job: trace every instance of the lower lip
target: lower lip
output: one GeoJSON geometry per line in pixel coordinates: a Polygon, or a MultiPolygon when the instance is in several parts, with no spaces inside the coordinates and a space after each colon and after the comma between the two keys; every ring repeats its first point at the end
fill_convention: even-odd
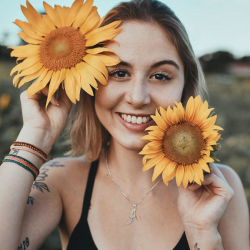
{"type": "Polygon", "coordinates": [[[155,124],[154,120],[153,119],[146,123],[138,124],[128,122],[122,119],[122,118],[119,113],[116,113],[116,114],[120,120],[123,125],[128,129],[131,131],[140,132],[144,131],[146,128],[150,126],[155,124]]]}

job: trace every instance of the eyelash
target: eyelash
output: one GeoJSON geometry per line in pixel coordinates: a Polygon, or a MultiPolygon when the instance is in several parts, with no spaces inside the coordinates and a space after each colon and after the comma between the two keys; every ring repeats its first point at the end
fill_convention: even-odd
{"type": "MultiPolygon", "coordinates": [[[[161,75],[165,77],[165,80],[157,80],[160,81],[169,81],[173,78],[169,77],[167,74],[160,72],[158,72],[153,75],[153,76],[157,75],[161,75]]],[[[113,76],[117,73],[120,72],[124,72],[128,74],[128,71],[126,70],[120,69],[119,69],[109,72],[109,76],[113,76]]],[[[115,78],[121,79],[124,77],[116,77],[115,78]]]]}

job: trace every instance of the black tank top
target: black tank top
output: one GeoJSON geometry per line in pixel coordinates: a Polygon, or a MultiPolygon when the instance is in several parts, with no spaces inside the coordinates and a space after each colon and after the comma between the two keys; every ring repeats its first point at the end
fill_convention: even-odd
{"type": "MultiPolygon", "coordinates": [[[[68,243],[67,250],[98,250],[93,240],[87,220],[88,212],[90,205],[91,198],[94,181],[98,166],[99,160],[97,160],[93,162],[92,161],[88,177],[83,203],[82,213],[80,219],[78,223],[74,229],[71,235],[68,243]]],[[[173,250],[190,250],[186,237],[185,232],[185,230],[181,238],[173,250]]]]}

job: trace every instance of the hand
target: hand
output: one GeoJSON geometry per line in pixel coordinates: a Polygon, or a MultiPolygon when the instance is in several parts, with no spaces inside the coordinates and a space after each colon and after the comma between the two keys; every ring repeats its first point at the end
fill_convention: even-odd
{"type": "Polygon", "coordinates": [[[178,200],[178,209],[183,221],[184,226],[201,229],[212,229],[217,228],[219,222],[234,194],[233,189],[229,185],[222,173],[215,164],[211,163],[211,173],[204,175],[204,181],[200,185],[196,183],[184,189],[181,184],[178,189],[179,193],[178,200]]]}
{"type": "Polygon", "coordinates": [[[43,139],[47,138],[51,144],[51,146],[56,142],[66,125],[69,114],[72,107],[72,103],[60,85],[59,92],[59,97],[57,101],[56,97],[56,93],[53,95],[50,103],[47,107],[47,111],[45,108],[45,105],[48,94],[49,87],[47,86],[35,94],[29,97],[28,98],[27,90],[22,92],[20,97],[21,101],[23,121],[23,127],[34,132],[37,131],[39,135],[43,134],[44,138],[43,139]],[[59,106],[56,105],[58,102],[59,106]]]}

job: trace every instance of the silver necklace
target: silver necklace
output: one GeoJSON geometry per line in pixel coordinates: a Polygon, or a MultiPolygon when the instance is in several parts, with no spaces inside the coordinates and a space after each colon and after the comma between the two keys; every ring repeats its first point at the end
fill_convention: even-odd
{"type": "Polygon", "coordinates": [[[107,157],[107,148],[109,147],[106,147],[105,154],[106,161],[106,165],[108,170],[108,172],[112,180],[116,186],[124,196],[130,203],[133,207],[132,212],[130,216],[130,221],[126,224],[130,224],[132,223],[134,218],[136,218],[136,220],[140,220],[141,219],[139,215],[138,217],[136,214],[137,206],[143,199],[145,199],[148,194],[163,180],[161,179],[146,193],[136,204],[132,203],[132,202],[123,191],[120,187],[115,181],[111,174],[108,164],[107,157]]]}

